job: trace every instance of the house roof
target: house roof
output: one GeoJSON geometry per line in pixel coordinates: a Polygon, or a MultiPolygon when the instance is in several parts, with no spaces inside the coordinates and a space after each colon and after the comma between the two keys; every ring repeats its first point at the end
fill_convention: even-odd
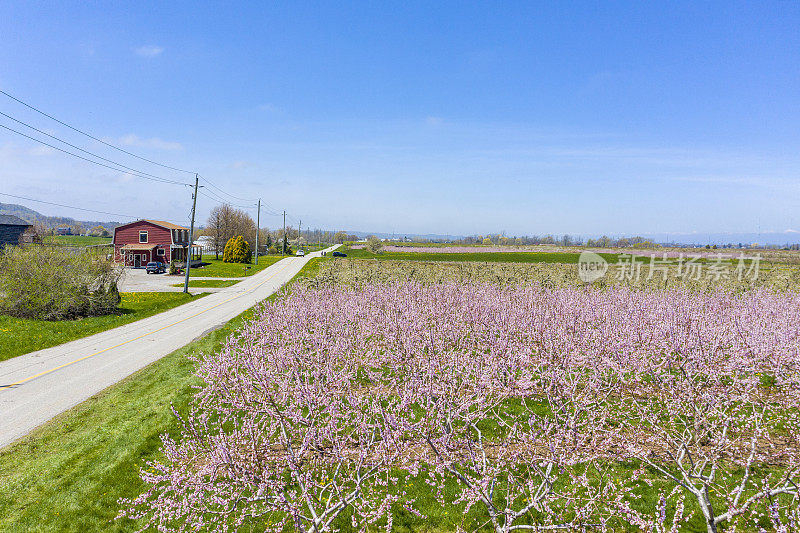
{"type": "Polygon", "coordinates": [[[0,214],[0,225],[26,226],[31,226],[32,224],[16,216],[12,215],[4,215],[0,214]]]}
{"type": "Polygon", "coordinates": [[[159,226],[163,228],[173,230],[171,229],[187,230],[188,232],[188,228],[172,223],[164,221],[145,219],[141,219],[136,221],[120,225],[115,228],[115,233],[117,229],[125,227],[142,222],[147,222],[159,226]]]}
{"type": "Polygon", "coordinates": [[[145,221],[164,227],[168,229],[179,229],[185,230],[189,229],[179,225],[164,221],[145,219],[145,221]]]}

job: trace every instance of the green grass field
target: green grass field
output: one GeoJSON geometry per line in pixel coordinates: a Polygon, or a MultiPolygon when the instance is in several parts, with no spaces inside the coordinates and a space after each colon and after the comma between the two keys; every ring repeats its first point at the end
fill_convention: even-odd
{"type": "MultiPolygon", "coordinates": [[[[220,288],[229,287],[239,282],[239,280],[227,280],[221,279],[219,280],[190,280],[189,285],[190,288],[220,288]]],[[[185,283],[179,283],[170,285],[173,287],[183,287],[185,283]]]]}
{"type": "MultiPolygon", "coordinates": [[[[462,261],[481,262],[528,263],[552,263],[577,264],[580,253],[527,252],[490,252],[468,253],[434,253],[412,252],[386,252],[379,254],[374,254],[364,249],[353,249],[342,246],[338,251],[346,253],[349,258],[362,259],[396,260],[435,261],[445,261],[458,262],[462,261]]],[[[599,254],[610,262],[616,262],[618,256],[614,254],[599,254]]]]}
{"type": "Polygon", "coordinates": [[[54,346],[139,320],[188,302],[200,296],[193,296],[175,292],[173,293],[121,293],[122,301],[120,305],[120,314],[95,317],[66,321],[48,321],[23,319],[0,315],[0,336],[4,340],[0,345],[0,361],[5,360],[30,352],[54,346]]]}
{"type": "MultiPolygon", "coordinates": [[[[578,264],[580,252],[472,252],[468,253],[426,252],[385,252],[374,254],[363,248],[354,249],[344,246],[336,250],[347,254],[347,258],[360,259],[443,262],[475,262],[498,263],[540,263],[563,264],[578,264]]],[[[610,264],[616,264],[619,260],[620,254],[602,253],[598,254],[610,264]]],[[[650,256],[639,256],[635,260],[645,266],[650,262],[650,256]]],[[[714,259],[702,257],[696,262],[706,264],[714,261],[714,259]]],[[[677,265],[677,258],[669,258],[665,264],[677,265]]],[[[735,265],[737,259],[724,259],[723,263],[735,265]]],[[[653,251],[656,255],[656,259],[660,258],[657,251],[653,251]]]]}
{"type": "Polygon", "coordinates": [[[307,253],[316,251],[324,249],[330,246],[332,245],[327,243],[322,243],[320,247],[319,243],[313,242],[303,248],[307,253]]]}
{"type": "Polygon", "coordinates": [[[109,237],[97,237],[73,235],[65,235],[61,236],[48,236],[44,237],[43,242],[50,244],[55,244],[67,246],[84,246],[104,244],[110,244],[113,240],[109,237]]]}
{"type": "Polygon", "coordinates": [[[190,277],[194,276],[201,277],[226,277],[230,278],[237,277],[244,277],[252,275],[277,262],[283,257],[279,256],[260,256],[258,265],[252,264],[225,263],[220,259],[215,259],[215,255],[203,255],[203,261],[211,264],[200,268],[192,268],[190,271],[190,277]]]}

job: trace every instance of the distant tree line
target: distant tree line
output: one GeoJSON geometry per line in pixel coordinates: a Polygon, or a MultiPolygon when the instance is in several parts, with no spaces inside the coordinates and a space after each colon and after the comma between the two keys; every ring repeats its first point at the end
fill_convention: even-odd
{"type": "Polygon", "coordinates": [[[512,245],[520,246],[527,245],[587,246],[594,247],[653,247],[657,245],[642,236],[613,238],[605,236],[595,239],[588,239],[584,241],[582,237],[576,237],[566,234],[559,236],[550,234],[540,235],[507,236],[503,234],[488,234],[486,235],[474,235],[452,241],[457,244],[512,245]]]}
{"type": "MultiPolygon", "coordinates": [[[[224,248],[230,239],[241,236],[251,250],[256,250],[256,224],[251,215],[228,204],[222,204],[213,208],[204,226],[196,234],[211,237],[211,247],[217,259],[223,254],[224,248]]],[[[336,243],[341,243],[352,240],[358,240],[357,236],[348,234],[344,232],[334,232],[317,229],[305,229],[299,232],[297,227],[287,226],[284,230],[282,226],[273,230],[262,226],[258,233],[258,251],[259,255],[268,254],[290,254],[298,248],[319,243],[325,244],[336,243]]]]}

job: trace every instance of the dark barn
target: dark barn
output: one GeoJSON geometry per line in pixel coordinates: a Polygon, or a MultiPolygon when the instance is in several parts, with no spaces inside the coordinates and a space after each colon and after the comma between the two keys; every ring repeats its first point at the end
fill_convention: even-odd
{"type": "Polygon", "coordinates": [[[23,235],[32,225],[20,218],[12,215],[4,215],[0,214],[0,248],[1,248],[7,245],[16,245],[20,244],[23,235]]]}

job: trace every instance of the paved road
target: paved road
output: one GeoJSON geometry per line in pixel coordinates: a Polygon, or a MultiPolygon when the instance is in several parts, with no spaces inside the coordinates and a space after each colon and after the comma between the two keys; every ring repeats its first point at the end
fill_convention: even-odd
{"type": "Polygon", "coordinates": [[[319,251],[302,258],[293,257],[282,260],[233,286],[163,313],[117,328],[58,346],[20,356],[0,363],[0,447],[7,445],[58,414],[82,402],[116,382],[222,325],[275,292],[300,271],[310,257],[319,256],[319,251]]]}

